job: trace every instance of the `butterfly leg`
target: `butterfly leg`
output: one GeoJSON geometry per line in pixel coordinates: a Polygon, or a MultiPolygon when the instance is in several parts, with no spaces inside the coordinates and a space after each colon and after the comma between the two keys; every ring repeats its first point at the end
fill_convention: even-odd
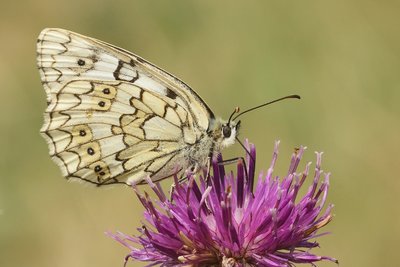
{"type": "Polygon", "coordinates": [[[178,181],[179,184],[183,183],[186,179],[187,180],[190,175],[193,175],[197,173],[199,169],[199,166],[196,162],[193,166],[189,167],[189,169],[185,172],[184,172],[178,181]]]}
{"type": "Polygon", "coordinates": [[[170,187],[170,189],[169,200],[172,201],[173,199],[173,195],[175,191],[176,184],[174,183],[172,183],[170,187]]]}
{"type": "Polygon", "coordinates": [[[180,184],[187,180],[189,178],[186,176],[182,177],[178,180],[179,185],[180,184]]]}
{"type": "Polygon", "coordinates": [[[207,162],[207,170],[205,174],[206,180],[206,185],[209,186],[210,184],[210,179],[211,167],[212,159],[210,156],[209,159],[207,162]]]}
{"type": "Polygon", "coordinates": [[[183,173],[182,176],[177,180],[175,180],[175,182],[171,184],[170,189],[170,191],[169,198],[171,202],[173,199],[174,191],[175,193],[175,188],[185,181],[188,178],[186,177],[187,176],[183,177],[183,173]]]}
{"type": "Polygon", "coordinates": [[[178,184],[178,185],[184,182],[188,179],[188,175],[186,175],[183,173],[182,173],[180,178],[177,180],[177,184],[175,182],[171,184],[170,191],[170,199],[172,202],[172,197],[174,192],[177,185],[178,184]]]}

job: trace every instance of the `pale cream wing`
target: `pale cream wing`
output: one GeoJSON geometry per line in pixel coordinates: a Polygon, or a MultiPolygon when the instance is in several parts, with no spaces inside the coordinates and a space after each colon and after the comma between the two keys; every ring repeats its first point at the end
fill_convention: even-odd
{"type": "Polygon", "coordinates": [[[135,184],[143,182],[143,178],[148,175],[155,181],[171,176],[185,161],[185,150],[195,142],[197,137],[193,128],[193,119],[190,113],[178,103],[169,98],[128,82],[73,79],[59,85],[59,90],[50,92],[51,100],[45,114],[45,123],[41,131],[48,143],[51,157],[60,167],[64,176],[69,179],[74,178],[100,185],[118,183],[135,184]]]}
{"type": "Polygon", "coordinates": [[[167,97],[175,101],[190,113],[193,118],[196,127],[204,131],[208,129],[210,122],[214,117],[213,113],[202,99],[187,85],[179,79],[145,60],[127,51],[101,41],[62,29],[53,29],[49,28],[42,31],[38,39],[37,50],[37,55],[38,65],[42,81],[48,96],[48,102],[52,102],[52,97],[56,94],[63,88],[63,84],[69,80],[78,78],[111,81],[115,80],[129,82],[151,91],[167,97]]]}

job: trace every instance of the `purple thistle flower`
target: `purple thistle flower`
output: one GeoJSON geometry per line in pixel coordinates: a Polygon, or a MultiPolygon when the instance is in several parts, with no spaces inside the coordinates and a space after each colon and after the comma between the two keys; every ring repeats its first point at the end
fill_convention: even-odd
{"type": "Polygon", "coordinates": [[[317,234],[317,230],[330,222],[332,218],[330,204],[322,214],[327,195],[329,183],[329,173],[324,173],[320,170],[322,153],[316,153],[317,158],[313,182],[304,196],[296,201],[299,190],[309,173],[311,163],[307,164],[304,171],[300,173],[296,172],[305,148],[303,146],[293,154],[287,175],[281,180],[273,175],[273,169],[277,159],[279,142],[276,142],[271,165],[266,174],[260,173],[254,192],[253,187],[255,179],[255,146],[251,144],[249,148],[251,156],[247,157],[246,164],[240,160],[237,165],[237,174],[226,174],[223,166],[217,164],[222,158],[213,161],[212,168],[213,175],[209,176],[209,187],[204,176],[200,176],[198,183],[190,173],[187,182],[179,183],[175,176],[175,187],[169,200],[159,185],[153,183],[148,178],[148,183],[160,199],[156,201],[151,200],[148,194],[139,192],[138,187],[133,188],[146,210],[144,215],[147,225],[139,229],[141,236],[131,236],[121,233],[108,234],[131,250],[130,254],[126,257],[126,261],[130,258],[151,263],[146,266],[253,266],[286,267],[292,266],[296,263],[309,263],[313,265],[316,261],[327,260],[338,263],[334,258],[312,254],[310,250],[320,244],[311,240],[324,234],[317,234]]]}

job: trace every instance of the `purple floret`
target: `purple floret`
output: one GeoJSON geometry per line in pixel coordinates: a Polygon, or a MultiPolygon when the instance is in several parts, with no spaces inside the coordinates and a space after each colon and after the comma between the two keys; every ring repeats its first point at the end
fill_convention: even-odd
{"type": "Polygon", "coordinates": [[[188,180],[180,184],[175,176],[175,186],[169,200],[160,186],[147,179],[149,184],[158,197],[157,201],[151,200],[147,193],[141,193],[137,187],[133,188],[146,210],[144,216],[146,224],[139,229],[140,235],[132,236],[121,233],[110,234],[113,238],[129,248],[130,252],[126,259],[151,262],[146,266],[251,266],[284,267],[293,266],[297,263],[309,263],[313,265],[316,261],[326,260],[337,262],[334,258],[312,254],[311,249],[320,245],[314,239],[324,234],[317,234],[318,230],[330,222],[332,218],[330,204],[323,213],[329,186],[329,173],[324,173],[321,169],[321,153],[316,153],[317,157],[313,182],[304,196],[299,198],[298,194],[309,173],[311,163],[307,164],[303,172],[296,172],[305,148],[301,147],[293,154],[287,176],[280,179],[272,174],[277,159],[279,142],[276,142],[271,165],[266,174],[260,173],[255,185],[255,165],[256,153],[254,144],[249,146],[250,153],[245,162],[238,160],[236,173],[225,173],[225,167],[219,164],[222,160],[221,155],[213,161],[208,185],[205,175],[196,176],[188,173],[188,180]]]}

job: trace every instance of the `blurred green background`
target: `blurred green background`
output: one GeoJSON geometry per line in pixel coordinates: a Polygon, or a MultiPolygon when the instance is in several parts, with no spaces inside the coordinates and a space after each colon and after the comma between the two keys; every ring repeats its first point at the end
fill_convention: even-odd
{"type": "MultiPolygon", "coordinates": [[[[270,161],[274,140],[281,139],[280,155],[276,174],[283,175],[293,149],[303,143],[309,147],[305,159],[314,161],[314,150],[325,151],[323,169],[332,172],[329,202],[335,204],[335,220],[325,228],[333,234],[319,238],[321,246],[315,253],[332,256],[340,260],[340,266],[399,266],[397,254],[400,238],[400,218],[398,205],[400,192],[399,166],[400,94],[400,49],[399,20],[400,1],[320,1],[316,0],[304,1],[101,1],[43,1],[2,1],[0,21],[0,78],[1,82],[0,127],[0,266],[14,267],[77,266],[121,266],[128,250],[102,233],[120,230],[126,233],[135,233],[140,224],[142,210],[133,192],[124,186],[102,189],[64,181],[56,165],[49,159],[47,146],[39,134],[46,102],[36,66],[35,49],[37,35],[44,27],[61,27],[103,40],[134,52],[175,74],[193,87],[218,115],[227,118],[235,106],[247,108],[284,95],[296,93],[302,95],[303,100],[283,102],[242,117],[241,138],[247,137],[258,146],[258,169],[266,169],[270,161]]],[[[243,154],[243,150],[237,145],[224,151],[225,157],[243,154]]],[[[331,263],[320,263],[319,266],[336,266],[331,263]]],[[[131,263],[127,266],[144,266],[140,263],[131,263]]]]}

